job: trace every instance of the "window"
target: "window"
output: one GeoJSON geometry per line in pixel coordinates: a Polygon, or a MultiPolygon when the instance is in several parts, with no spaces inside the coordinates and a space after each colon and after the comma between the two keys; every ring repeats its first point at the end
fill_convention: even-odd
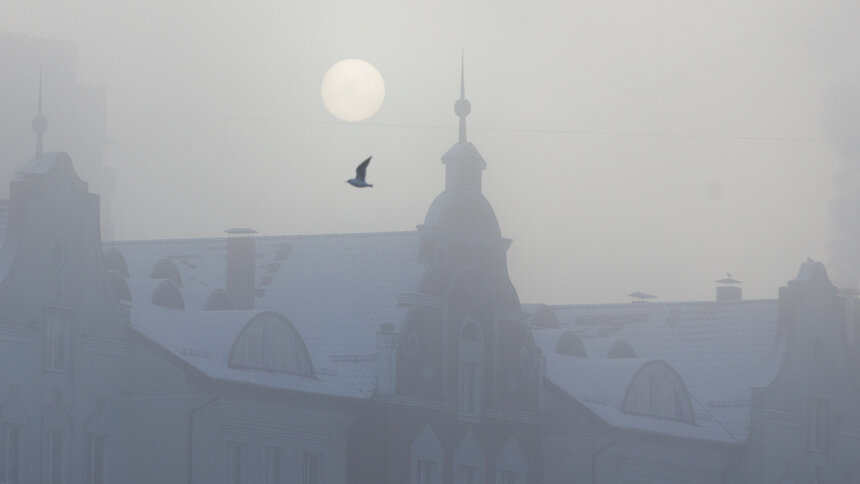
{"type": "Polygon", "coordinates": [[[456,449],[453,456],[454,462],[453,470],[454,484],[484,484],[484,473],[485,459],[480,444],[471,431],[468,431],[456,449]]]}
{"type": "Polygon", "coordinates": [[[46,356],[46,368],[50,370],[59,371],[69,371],[69,359],[70,319],[68,314],[60,311],[50,310],[47,312],[45,348],[46,356]]]}
{"type": "Polygon", "coordinates": [[[47,470],[46,468],[47,482],[50,484],[63,484],[63,460],[64,432],[57,430],[49,430],[47,437],[47,454],[46,458],[47,470]]]}
{"type": "Polygon", "coordinates": [[[20,482],[21,456],[21,430],[20,426],[10,423],[4,422],[0,424],[0,483],[5,484],[17,484],[20,482]]]}
{"type": "Polygon", "coordinates": [[[814,452],[825,453],[828,451],[830,405],[829,398],[825,397],[810,397],[808,401],[808,427],[809,449],[814,452]]]}
{"type": "Polygon", "coordinates": [[[226,465],[227,463],[226,475],[228,484],[244,484],[244,480],[246,452],[246,448],[244,444],[237,442],[228,441],[226,452],[226,465]]]}
{"type": "Polygon", "coordinates": [[[479,416],[482,408],[483,366],[483,345],[479,327],[475,320],[465,321],[461,328],[459,348],[459,409],[461,414],[467,416],[479,416]]]}
{"type": "Polygon", "coordinates": [[[86,469],[85,482],[88,484],[104,484],[105,480],[105,437],[102,435],[88,434],[87,438],[86,461],[85,465],[86,469]]]}
{"type": "Polygon", "coordinates": [[[314,452],[304,452],[303,461],[303,484],[323,484],[324,482],[323,478],[322,455],[314,452]]]}
{"type": "Polygon", "coordinates": [[[438,463],[434,461],[419,459],[416,464],[417,468],[416,472],[417,478],[417,484],[436,484],[436,476],[438,473],[438,463]]]}
{"type": "Polygon", "coordinates": [[[411,445],[410,453],[411,467],[411,484],[441,484],[441,471],[445,457],[445,452],[431,427],[428,423],[422,430],[415,439],[411,445]]]}
{"type": "Polygon", "coordinates": [[[665,363],[657,361],[653,361],[644,364],[636,374],[628,387],[623,404],[623,411],[627,412],[677,420],[689,423],[694,423],[691,403],[683,382],[674,370],[665,363]]]}
{"type": "Polygon", "coordinates": [[[498,484],[522,484],[521,478],[520,480],[521,475],[519,472],[508,470],[504,470],[499,474],[498,484]]]}
{"type": "Polygon", "coordinates": [[[458,484],[478,484],[482,481],[479,481],[480,475],[479,476],[480,470],[477,466],[472,466],[460,465],[458,484]]]}
{"type": "Polygon", "coordinates": [[[231,366],[300,374],[307,376],[313,376],[312,369],[307,353],[301,338],[289,322],[275,313],[267,313],[256,317],[249,322],[238,338],[233,348],[230,360],[231,366]]]}
{"type": "Polygon", "coordinates": [[[285,470],[282,465],[284,461],[285,453],[284,449],[275,447],[266,447],[266,484],[282,484],[286,482],[285,474],[285,470]]]}
{"type": "Polygon", "coordinates": [[[525,484],[528,473],[528,463],[515,439],[510,438],[507,443],[498,454],[496,458],[496,484],[525,484]]]}

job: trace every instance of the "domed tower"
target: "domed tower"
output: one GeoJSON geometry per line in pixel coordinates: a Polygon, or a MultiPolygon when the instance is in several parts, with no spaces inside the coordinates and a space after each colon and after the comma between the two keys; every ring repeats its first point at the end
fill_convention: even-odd
{"type": "Polygon", "coordinates": [[[500,231],[493,208],[481,192],[482,184],[482,171],[488,166],[473,144],[467,140],[466,119],[471,110],[471,104],[465,97],[463,64],[461,59],[461,73],[460,98],[455,102],[454,110],[459,119],[459,140],[441,157],[446,169],[445,190],[434,201],[428,211],[425,220],[425,226],[440,225],[473,231],[500,238],[500,231]]]}

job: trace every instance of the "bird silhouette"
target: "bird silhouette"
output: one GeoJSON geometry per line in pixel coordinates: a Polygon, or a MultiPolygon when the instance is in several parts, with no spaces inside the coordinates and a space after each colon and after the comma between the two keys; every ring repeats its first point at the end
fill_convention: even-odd
{"type": "Polygon", "coordinates": [[[367,168],[372,157],[372,155],[357,166],[356,171],[356,177],[346,181],[353,186],[360,188],[368,187],[372,187],[373,185],[366,182],[365,180],[367,168]]]}

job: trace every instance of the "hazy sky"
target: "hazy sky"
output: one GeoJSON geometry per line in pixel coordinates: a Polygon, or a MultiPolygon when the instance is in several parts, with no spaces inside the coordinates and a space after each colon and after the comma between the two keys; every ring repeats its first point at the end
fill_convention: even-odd
{"type": "MultiPolygon", "coordinates": [[[[468,136],[485,158],[484,192],[495,208],[504,236],[514,239],[509,254],[511,276],[523,301],[561,303],[626,301],[628,292],[644,291],[668,300],[713,299],[714,282],[728,271],[743,281],[746,298],[772,298],[808,256],[833,263],[835,177],[845,171],[845,152],[836,140],[842,120],[832,107],[843,105],[834,79],[852,79],[860,55],[851,33],[860,19],[850,2],[786,1],[403,1],[334,2],[185,0],[0,0],[0,30],[77,42],[79,81],[108,87],[108,135],[117,142],[106,148],[106,163],[117,172],[113,211],[118,239],[221,235],[226,227],[250,226],[265,234],[411,230],[422,221],[431,201],[444,188],[444,170],[439,158],[457,140],[457,120],[452,109],[459,92],[460,49],[465,49],[467,98],[472,102],[468,136]],[[338,121],[325,111],[318,93],[325,69],[344,58],[363,58],[376,66],[386,80],[386,101],[374,117],[358,124],[338,121]],[[344,183],[359,162],[371,153],[370,190],[357,190],[344,183]]],[[[47,149],[63,150],[51,144],[53,124],[46,135],[47,149]]]]}

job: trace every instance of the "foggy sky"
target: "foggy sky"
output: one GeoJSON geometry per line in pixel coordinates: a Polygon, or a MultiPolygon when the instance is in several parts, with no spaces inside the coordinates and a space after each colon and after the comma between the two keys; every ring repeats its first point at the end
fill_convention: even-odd
{"type": "MultiPolygon", "coordinates": [[[[444,169],[439,158],[458,138],[453,105],[459,93],[460,51],[465,49],[469,137],[485,158],[484,193],[496,209],[503,235],[514,240],[508,255],[511,276],[523,301],[556,303],[623,302],[632,291],[652,292],[664,300],[712,300],[714,283],[728,271],[744,282],[744,298],[772,298],[807,257],[833,261],[835,178],[845,165],[845,150],[839,148],[833,86],[844,63],[857,63],[857,42],[841,42],[833,33],[859,24],[845,19],[847,2],[535,1],[412,2],[408,1],[328,2],[151,0],[146,2],[31,0],[0,0],[0,31],[77,42],[78,81],[107,87],[109,144],[104,157],[117,176],[112,212],[119,239],[216,236],[231,226],[250,226],[265,234],[322,233],[410,230],[422,222],[431,201],[444,187],[444,169]],[[386,100],[378,113],[366,122],[345,123],[327,114],[319,98],[320,81],[328,66],[353,56],[373,63],[386,79],[386,100]],[[376,188],[358,191],[343,183],[367,155],[374,155],[367,178],[376,188]]],[[[46,134],[46,149],[64,150],[50,141],[61,127],[53,123],[46,134]]]]}

